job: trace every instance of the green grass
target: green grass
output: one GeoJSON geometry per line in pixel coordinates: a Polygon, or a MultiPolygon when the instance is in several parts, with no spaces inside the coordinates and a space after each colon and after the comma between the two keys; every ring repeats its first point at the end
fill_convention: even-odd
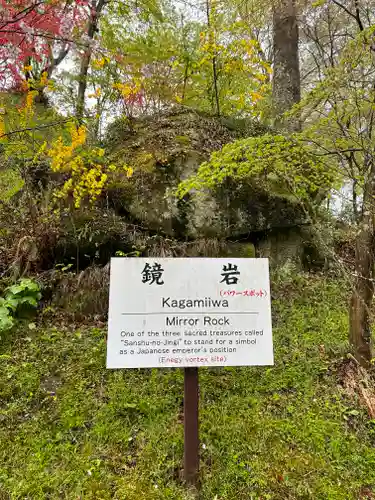
{"type": "MultiPolygon", "coordinates": [[[[190,499],[193,495],[186,492],[180,479],[183,450],[182,405],[183,373],[179,369],[106,371],[105,366],[105,331],[93,328],[71,329],[63,327],[31,330],[25,327],[2,340],[0,362],[0,499],[100,499],[141,500],[190,499]]],[[[200,369],[201,402],[201,500],[294,499],[335,500],[368,498],[360,492],[375,490],[375,427],[362,407],[347,395],[340,384],[337,369],[346,350],[347,320],[346,297],[340,283],[316,278],[300,278],[298,282],[277,289],[273,305],[275,352],[275,367],[200,369]]]]}

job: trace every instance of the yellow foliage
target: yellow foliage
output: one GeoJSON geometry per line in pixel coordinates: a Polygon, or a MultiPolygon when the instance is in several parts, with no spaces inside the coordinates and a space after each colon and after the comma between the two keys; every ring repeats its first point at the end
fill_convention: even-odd
{"type": "Polygon", "coordinates": [[[24,109],[25,113],[31,116],[34,114],[33,106],[35,97],[39,94],[39,92],[35,90],[29,90],[27,93],[25,101],[24,109]]]}
{"type": "Polygon", "coordinates": [[[85,144],[86,140],[86,130],[84,126],[81,126],[77,128],[71,123],[68,128],[71,138],[71,144],[66,146],[64,144],[61,136],[53,143],[48,151],[48,155],[51,159],[51,167],[54,172],[74,170],[77,159],[74,158],[74,154],[76,149],[85,144]]]}
{"type": "MultiPolygon", "coordinates": [[[[87,134],[86,128],[83,126],[76,127],[73,123],[68,126],[68,131],[70,135],[70,144],[65,144],[61,136],[55,141],[47,151],[47,155],[51,161],[51,167],[54,172],[64,172],[70,175],[62,187],[56,194],[58,198],[65,198],[72,196],[74,202],[74,206],[78,208],[84,199],[88,198],[91,203],[95,202],[100,195],[108,179],[108,173],[117,171],[117,166],[112,164],[108,165],[104,162],[105,150],[102,148],[95,147],[88,149],[86,144],[87,134]]],[[[130,167],[124,166],[127,178],[132,176],[133,172],[130,167]]]]}
{"type": "Polygon", "coordinates": [[[1,114],[0,117],[0,140],[5,134],[5,125],[4,120],[1,114]]]}
{"type": "Polygon", "coordinates": [[[27,92],[30,88],[30,82],[26,81],[28,80],[23,80],[20,85],[20,90],[27,92]]]}
{"type": "Polygon", "coordinates": [[[20,122],[22,126],[26,127],[31,121],[34,115],[34,100],[39,93],[37,90],[32,90],[27,86],[26,96],[24,103],[22,107],[18,109],[20,116],[20,122]]]}
{"type": "Polygon", "coordinates": [[[256,92],[250,92],[251,97],[252,101],[253,102],[255,103],[260,100],[264,98],[263,97],[260,93],[256,92]]]}
{"type": "Polygon", "coordinates": [[[117,83],[113,84],[113,89],[118,90],[125,99],[136,95],[141,89],[141,82],[139,79],[135,78],[130,82],[128,83],[117,83]]]}
{"type": "Polygon", "coordinates": [[[102,68],[108,63],[110,62],[110,59],[107,57],[101,57],[103,58],[96,59],[92,61],[92,65],[94,69],[98,70],[102,68]]]}
{"type": "Polygon", "coordinates": [[[48,84],[49,83],[48,76],[47,72],[43,72],[40,79],[40,84],[42,87],[46,87],[48,84]]]}

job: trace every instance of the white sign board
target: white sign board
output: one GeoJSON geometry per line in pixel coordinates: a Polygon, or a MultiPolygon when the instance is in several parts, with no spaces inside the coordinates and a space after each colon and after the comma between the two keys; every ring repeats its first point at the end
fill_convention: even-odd
{"type": "Polygon", "coordinates": [[[111,263],[108,342],[107,347],[107,368],[171,367],[273,365],[273,351],[268,259],[228,258],[112,258],[111,263]]]}

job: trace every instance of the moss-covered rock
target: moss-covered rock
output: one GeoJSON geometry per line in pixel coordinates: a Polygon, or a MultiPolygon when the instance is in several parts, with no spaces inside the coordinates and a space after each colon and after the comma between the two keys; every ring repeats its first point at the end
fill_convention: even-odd
{"type": "Polygon", "coordinates": [[[106,198],[117,213],[128,216],[133,222],[139,223],[152,230],[161,231],[165,234],[179,238],[198,238],[202,237],[219,238],[240,235],[251,232],[294,226],[303,221],[303,213],[296,203],[282,195],[263,191],[249,182],[234,183],[230,181],[215,191],[189,195],[182,200],[176,199],[174,192],[179,183],[196,172],[200,164],[207,159],[213,151],[221,149],[223,145],[240,137],[263,134],[267,130],[260,124],[245,120],[237,121],[209,116],[189,110],[177,110],[157,117],[142,118],[131,123],[120,120],[115,122],[109,127],[105,146],[110,153],[111,160],[117,164],[126,163],[134,169],[132,182],[120,177],[117,184],[111,187],[106,198]]]}

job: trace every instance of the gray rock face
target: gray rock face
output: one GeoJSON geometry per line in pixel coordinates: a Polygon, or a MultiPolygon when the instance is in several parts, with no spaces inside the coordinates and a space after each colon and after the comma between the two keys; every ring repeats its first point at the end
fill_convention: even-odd
{"type": "Polygon", "coordinates": [[[231,181],[213,191],[190,194],[183,200],[176,199],[174,192],[180,182],[195,173],[203,161],[207,160],[212,152],[220,149],[225,144],[241,137],[266,133],[265,129],[254,123],[231,123],[190,111],[180,111],[137,121],[130,127],[121,123],[113,124],[109,130],[106,148],[111,151],[111,157],[117,164],[121,161],[134,167],[134,174],[130,182],[125,176],[107,193],[110,203],[117,213],[128,216],[131,221],[151,230],[179,239],[218,238],[243,238],[253,241],[267,240],[267,233],[272,232],[274,239],[278,233],[288,233],[289,229],[303,224],[304,216],[300,206],[284,196],[265,192],[249,182],[235,183],[231,181]]]}

